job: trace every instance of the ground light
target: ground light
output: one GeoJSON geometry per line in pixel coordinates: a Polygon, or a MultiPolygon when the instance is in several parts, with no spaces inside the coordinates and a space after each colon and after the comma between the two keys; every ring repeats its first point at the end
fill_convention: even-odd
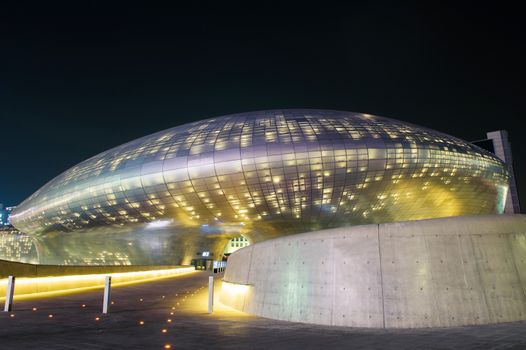
{"type": "MultiPolygon", "coordinates": [[[[207,293],[203,291],[204,287],[200,287],[194,290],[185,292],[180,295],[175,293],[176,296],[186,301],[185,305],[185,309],[192,309],[196,311],[201,311],[206,308],[207,293]]],[[[240,312],[223,305],[217,299],[217,307],[214,312],[215,316],[224,316],[230,313],[238,315],[242,314],[240,312]]],[[[167,327],[161,327],[160,333],[166,335],[170,334],[170,329],[167,327]]],[[[172,317],[165,319],[167,323],[171,326],[175,325],[175,320],[172,317]]],[[[175,306],[165,306],[172,316],[176,308],[175,306]]],[[[169,343],[162,344],[163,348],[171,349],[173,345],[169,343]]],[[[176,301],[167,299],[165,295],[161,295],[161,300],[165,302],[176,301]]],[[[103,317],[97,315],[93,317],[96,322],[102,321],[103,317]]],[[[139,320],[138,323],[140,327],[145,325],[145,320],[139,320]]],[[[220,282],[216,280],[215,287],[219,289],[220,282]]],[[[49,314],[46,316],[50,319],[54,318],[54,314],[49,314]]],[[[81,308],[85,308],[87,304],[81,304],[81,308]]],[[[147,300],[144,298],[137,299],[141,301],[147,300]]],[[[216,293],[216,299],[220,296],[216,293]]],[[[11,317],[16,316],[12,312],[11,317]]],[[[38,308],[33,308],[34,312],[38,308]]]]}

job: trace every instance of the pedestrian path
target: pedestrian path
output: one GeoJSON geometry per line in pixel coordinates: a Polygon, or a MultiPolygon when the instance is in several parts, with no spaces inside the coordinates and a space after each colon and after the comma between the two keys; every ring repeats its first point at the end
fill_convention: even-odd
{"type": "Polygon", "coordinates": [[[271,320],[242,313],[222,305],[218,301],[221,275],[216,275],[216,293],[214,313],[208,314],[207,288],[209,272],[199,272],[194,274],[148,283],[113,288],[111,298],[113,302],[109,315],[102,314],[102,290],[70,295],[15,302],[12,313],[0,313],[0,349],[222,349],[434,349],[526,349],[526,323],[516,323],[488,326],[417,330],[374,330],[320,326],[271,320]]]}

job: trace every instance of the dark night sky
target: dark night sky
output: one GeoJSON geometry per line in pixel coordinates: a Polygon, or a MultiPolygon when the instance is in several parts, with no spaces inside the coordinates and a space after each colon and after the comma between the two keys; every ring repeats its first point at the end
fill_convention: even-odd
{"type": "Polygon", "coordinates": [[[138,137],[187,122],[224,114],[274,108],[319,108],[371,113],[419,124],[469,140],[483,139],[487,130],[508,129],[512,143],[519,188],[526,207],[526,142],[520,120],[525,115],[524,14],[517,7],[483,7],[479,1],[460,6],[427,2],[403,3],[365,1],[360,3],[335,6],[323,0],[314,8],[303,3],[286,5],[268,1],[260,7],[245,1],[246,8],[216,0],[213,6],[200,2],[190,7],[145,6],[130,2],[110,6],[107,1],[72,2],[55,6],[26,3],[10,6],[0,5],[0,117],[2,160],[0,175],[0,202],[9,205],[18,203],[59,173],[93,155],[138,137]]]}

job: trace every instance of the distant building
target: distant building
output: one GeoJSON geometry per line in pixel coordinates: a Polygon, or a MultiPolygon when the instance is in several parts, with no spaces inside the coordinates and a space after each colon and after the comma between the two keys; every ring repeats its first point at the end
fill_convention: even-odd
{"type": "Polygon", "coordinates": [[[250,244],[248,240],[248,239],[243,236],[239,236],[231,239],[225,248],[224,255],[228,255],[240,249],[249,245],[250,244]]]}
{"type": "Polygon", "coordinates": [[[0,203],[0,224],[3,225],[4,225],[4,221],[8,220],[7,219],[7,213],[4,207],[3,203],[0,203]]]}
{"type": "Polygon", "coordinates": [[[10,225],[10,220],[9,222],[10,216],[14,208],[16,208],[15,206],[5,207],[4,207],[3,203],[0,203],[0,225],[10,225]]]}

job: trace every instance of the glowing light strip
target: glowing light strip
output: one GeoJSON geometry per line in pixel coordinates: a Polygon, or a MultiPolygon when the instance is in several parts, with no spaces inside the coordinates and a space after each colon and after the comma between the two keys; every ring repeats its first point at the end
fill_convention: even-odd
{"type": "MultiPolygon", "coordinates": [[[[15,282],[15,300],[22,300],[61,295],[103,288],[105,276],[112,275],[112,286],[122,286],[139,283],[148,282],[161,279],[189,274],[196,273],[194,267],[185,267],[181,268],[130,272],[98,274],[76,275],[45,277],[25,278],[17,278],[15,282]]],[[[0,279],[0,301],[4,301],[7,283],[7,279],[0,279]]]]}
{"type": "Polygon", "coordinates": [[[249,284],[241,284],[237,283],[229,282],[222,280],[221,290],[222,296],[224,292],[224,294],[230,296],[228,297],[232,297],[246,294],[249,289],[250,289],[251,285],[249,284]]]}

